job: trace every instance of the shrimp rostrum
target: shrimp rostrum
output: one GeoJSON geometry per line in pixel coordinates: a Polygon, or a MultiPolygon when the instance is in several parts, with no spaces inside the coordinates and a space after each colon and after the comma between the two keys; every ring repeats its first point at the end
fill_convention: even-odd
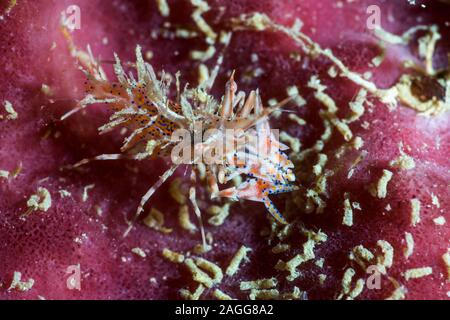
{"type": "Polygon", "coordinates": [[[136,47],[136,62],[134,66],[137,71],[136,79],[132,72],[126,74],[119,59],[115,54],[114,72],[117,79],[113,82],[108,80],[100,64],[94,58],[88,46],[88,53],[78,50],[71,44],[71,54],[78,59],[81,69],[86,75],[86,95],[75,108],[62,117],[63,119],[90,105],[107,104],[113,111],[109,122],[98,129],[103,134],[120,127],[126,127],[132,133],[125,139],[119,154],[104,154],[93,158],[80,161],[75,167],[84,165],[93,160],[133,159],[137,160],[152,159],[162,157],[170,159],[170,166],[142,198],[135,215],[128,228],[126,234],[131,230],[133,223],[143,211],[145,205],[158,188],[171,177],[179,166],[186,165],[191,167],[189,198],[199,222],[204,244],[204,229],[201,222],[201,213],[196,201],[196,188],[197,174],[200,165],[205,169],[207,185],[211,198],[229,198],[233,200],[241,199],[262,202],[275,220],[283,224],[287,223],[268,196],[293,191],[299,189],[294,184],[293,164],[284,152],[288,148],[279,141],[276,130],[270,128],[269,118],[272,112],[282,105],[270,108],[263,107],[258,90],[250,92],[247,97],[244,92],[238,92],[233,73],[226,85],[224,96],[219,102],[209,92],[217,75],[223,57],[221,56],[209,80],[196,88],[180,90],[179,75],[176,76],[176,99],[171,99],[171,88],[170,77],[164,73],[158,78],[152,66],[144,61],[140,47],[136,47]],[[231,180],[239,176],[243,179],[241,184],[232,186],[231,180]]]}

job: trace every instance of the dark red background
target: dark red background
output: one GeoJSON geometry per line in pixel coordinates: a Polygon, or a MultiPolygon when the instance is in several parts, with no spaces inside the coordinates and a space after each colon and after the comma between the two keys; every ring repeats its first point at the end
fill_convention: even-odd
{"type": "MultiPolygon", "coordinates": [[[[125,218],[133,213],[142,195],[167,166],[161,161],[138,164],[126,161],[97,163],[88,166],[81,172],[64,171],[60,168],[89,156],[118,151],[122,138],[117,132],[99,138],[96,129],[107,120],[107,112],[102,107],[92,107],[84,116],[80,114],[63,122],[57,121],[82,95],[83,76],[77,71],[58,28],[59,12],[72,3],[81,7],[82,29],[74,32],[75,42],[81,47],[90,44],[95,55],[109,60],[116,51],[123,61],[132,60],[136,44],[154,52],[153,67],[173,73],[180,69],[183,80],[195,84],[197,67],[189,57],[189,50],[206,48],[201,39],[185,40],[151,39],[151,31],[162,26],[165,20],[160,16],[154,1],[77,1],[23,0],[0,23],[0,101],[10,100],[19,115],[19,120],[0,123],[0,169],[12,171],[21,163],[23,171],[15,180],[0,182],[0,284],[0,299],[36,299],[38,295],[50,299],[156,299],[179,298],[178,289],[194,286],[186,269],[163,260],[159,252],[165,247],[185,252],[199,242],[199,235],[189,235],[177,226],[177,206],[167,193],[168,184],[161,188],[149,204],[164,212],[169,226],[175,230],[171,235],[162,235],[138,223],[126,240],[121,237],[126,227],[125,218]],[[53,203],[48,212],[35,212],[24,221],[18,218],[26,209],[26,199],[42,185],[51,192],[53,203]],[[24,279],[32,278],[37,280],[31,291],[21,293],[7,291],[14,271],[21,271],[24,279]],[[83,278],[81,291],[69,291],[66,286],[66,267],[80,263],[83,278]],[[53,104],[40,91],[42,83],[50,85],[54,91],[53,104]],[[95,183],[87,202],[80,201],[84,186],[95,183]],[[130,252],[136,246],[148,252],[145,260],[130,252]],[[58,193],[62,189],[70,191],[73,197],[61,199],[58,193]],[[73,240],[83,234],[88,237],[81,245],[73,240]],[[104,210],[99,218],[94,209],[95,204],[104,210]],[[150,276],[158,280],[157,286],[149,282],[150,276]],[[51,130],[50,138],[42,139],[47,130],[51,130]],[[108,37],[108,45],[101,44],[104,37],[108,37]],[[134,166],[140,169],[138,173],[129,169],[134,166]],[[53,42],[58,46],[50,51],[53,42]]],[[[276,272],[274,266],[279,258],[286,260],[301,252],[304,239],[297,235],[292,239],[293,249],[282,255],[272,254],[266,240],[258,234],[268,223],[263,205],[249,202],[233,205],[231,215],[221,228],[206,227],[214,235],[215,249],[204,256],[225,268],[240,245],[251,246],[250,261],[233,278],[225,278],[220,288],[234,297],[247,298],[239,289],[239,281],[276,276],[280,283],[280,290],[287,291],[294,285],[308,292],[309,299],[331,299],[339,292],[349,250],[360,243],[373,249],[378,239],[388,240],[395,248],[394,265],[388,274],[406,285],[409,299],[448,299],[446,292],[450,290],[441,256],[449,248],[449,224],[439,227],[431,220],[442,214],[449,220],[449,113],[431,118],[417,116],[415,111],[401,107],[390,113],[386,106],[377,103],[373,113],[366,112],[362,120],[371,123],[369,130],[364,130],[358,122],[351,126],[353,133],[364,139],[368,156],[359,166],[351,180],[346,180],[347,170],[339,170],[330,181],[328,207],[323,215],[306,215],[299,209],[297,213],[308,228],[323,230],[329,237],[327,242],[317,247],[315,256],[326,258],[323,271],[310,262],[299,268],[302,274],[293,284],[285,280],[286,272],[276,272]],[[396,172],[389,186],[388,197],[382,201],[371,197],[365,189],[398,154],[399,141],[410,148],[416,163],[415,170],[396,172]],[[343,192],[350,192],[352,201],[360,201],[363,211],[355,213],[355,224],[351,229],[342,225],[343,192]],[[407,268],[433,266],[434,275],[406,283],[400,274],[407,268]],[[415,228],[409,227],[409,202],[414,196],[422,201],[422,222],[415,228]],[[412,232],[416,242],[414,253],[407,262],[402,255],[404,231],[412,232]],[[431,191],[440,198],[441,210],[431,205],[431,191]],[[329,276],[324,286],[320,286],[317,279],[319,272],[329,276]],[[387,213],[384,209],[389,202],[393,210],[387,213]],[[436,137],[440,137],[440,148],[436,146],[436,137]]],[[[210,2],[212,9],[205,17],[215,30],[220,30],[230,18],[246,12],[263,11],[282,24],[291,24],[296,16],[305,23],[304,31],[324,47],[330,47],[351,69],[361,72],[367,70],[368,62],[380,53],[375,40],[365,29],[366,7],[376,2],[382,9],[383,27],[398,34],[417,24],[438,23],[444,38],[439,42],[435,64],[445,68],[449,42],[449,7],[436,1],[426,1],[426,8],[408,6],[406,1],[356,1],[337,8],[334,1],[216,0],[210,2]],[[220,5],[225,7],[224,16],[218,14],[220,5]]],[[[274,120],[273,124],[300,138],[304,148],[311,146],[324,130],[318,114],[320,106],[306,85],[312,74],[319,73],[345,116],[348,103],[359,89],[346,80],[334,80],[325,76],[330,64],[322,57],[306,66],[290,59],[288,54],[297,49],[292,41],[281,35],[243,32],[235,34],[214,92],[218,97],[222,94],[227,71],[236,69],[239,87],[247,91],[259,87],[264,100],[284,97],[286,86],[298,85],[309,103],[298,112],[309,124],[300,128],[293,123],[274,120]],[[250,54],[256,52],[265,74],[252,83],[242,84],[238,75],[251,65],[250,54]]],[[[412,57],[411,47],[392,47],[381,67],[374,71],[374,81],[381,87],[391,87],[402,72],[401,61],[412,57]]],[[[187,1],[169,1],[172,10],[171,23],[195,27],[190,18],[191,7],[187,1]]],[[[365,290],[360,298],[379,299],[387,297],[394,289],[391,283],[383,280],[382,290],[365,290]]],[[[326,168],[346,167],[358,154],[349,152],[341,161],[331,160],[326,168]]],[[[325,150],[330,159],[343,142],[339,134],[335,134],[325,150]]],[[[284,209],[282,197],[276,200],[280,209],[284,209]]],[[[310,178],[299,182],[309,188],[310,178]]],[[[312,168],[305,166],[306,177],[312,168]]]]}

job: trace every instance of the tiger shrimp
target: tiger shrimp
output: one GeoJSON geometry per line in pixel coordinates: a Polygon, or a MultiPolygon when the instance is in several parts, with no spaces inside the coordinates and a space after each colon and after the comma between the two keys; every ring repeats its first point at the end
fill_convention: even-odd
{"type": "Polygon", "coordinates": [[[132,132],[124,141],[119,154],[105,154],[82,160],[72,167],[78,167],[97,160],[109,160],[130,159],[139,160],[171,157],[171,165],[141,199],[139,206],[124,235],[128,234],[153,194],[172,176],[181,164],[191,165],[189,199],[199,223],[203,245],[206,245],[204,228],[202,223],[201,212],[196,200],[196,187],[198,167],[199,163],[205,164],[207,185],[211,198],[229,198],[233,200],[241,199],[262,202],[275,220],[282,224],[288,223],[272,202],[268,196],[298,190],[293,171],[294,165],[283,152],[289,148],[281,143],[270,127],[269,118],[271,113],[287,103],[288,98],[275,107],[264,108],[258,90],[251,91],[247,96],[243,91],[238,92],[233,73],[226,85],[225,93],[220,102],[209,94],[223,60],[223,53],[219,58],[208,81],[193,89],[180,90],[179,77],[177,73],[177,99],[169,99],[171,83],[164,73],[158,79],[152,66],[144,61],[139,45],[136,49],[136,62],[134,66],[137,72],[137,80],[132,73],[126,74],[119,58],[115,53],[114,73],[117,79],[113,82],[109,81],[100,63],[95,60],[89,46],[87,52],[76,49],[67,31],[63,30],[69,42],[69,50],[79,63],[79,68],[86,76],[86,96],[70,111],[61,118],[63,120],[88,106],[103,103],[108,105],[114,111],[109,122],[98,129],[101,135],[119,127],[127,127],[132,132]],[[179,141],[172,137],[178,130],[185,130],[191,136],[209,129],[216,130],[207,138],[192,144],[193,151],[187,162],[180,163],[173,155],[179,141]],[[225,142],[228,145],[237,146],[223,153],[216,162],[205,162],[195,154],[214,153],[215,148],[225,142]],[[219,185],[226,185],[236,176],[245,177],[245,181],[239,185],[220,190],[219,185]]]}

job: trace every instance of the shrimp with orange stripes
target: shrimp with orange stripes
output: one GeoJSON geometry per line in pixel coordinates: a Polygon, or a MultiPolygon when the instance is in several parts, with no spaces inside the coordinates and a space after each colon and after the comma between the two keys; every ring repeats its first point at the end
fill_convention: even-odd
{"type": "Polygon", "coordinates": [[[100,64],[94,58],[88,46],[87,52],[76,49],[66,29],[62,29],[68,40],[71,53],[79,63],[81,69],[86,75],[86,95],[75,108],[63,116],[63,120],[88,106],[103,103],[108,105],[114,112],[110,118],[110,122],[99,128],[100,135],[119,127],[127,127],[132,132],[125,140],[120,153],[100,155],[96,157],[82,160],[72,167],[77,167],[96,160],[136,159],[134,160],[153,159],[160,157],[170,158],[171,165],[142,198],[133,219],[124,235],[131,230],[133,223],[141,214],[145,205],[161,185],[170,178],[181,164],[191,165],[191,185],[189,191],[189,198],[199,222],[203,243],[205,245],[205,236],[199,207],[196,200],[196,183],[199,161],[206,167],[207,186],[212,198],[230,198],[234,200],[244,199],[263,203],[269,212],[279,223],[286,224],[285,220],[269,198],[270,195],[294,191],[299,188],[295,185],[294,165],[283,152],[289,148],[281,143],[269,123],[271,113],[281,107],[287,100],[272,108],[264,108],[258,90],[250,92],[247,98],[243,91],[238,92],[233,73],[226,85],[224,96],[219,103],[209,92],[213,85],[223,60],[221,54],[209,80],[196,88],[180,90],[179,80],[177,75],[177,96],[176,101],[169,99],[171,84],[169,78],[164,74],[158,79],[151,65],[144,61],[140,46],[136,48],[136,62],[134,66],[137,71],[137,79],[132,73],[126,74],[117,55],[115,55],[114,71],[117,81],[109,82],[100,64]],[[172,137],[178,130],[185,130],[189,137],[212,129],[214,133],[203,139],[190,145],[193,149],[187,162],[177,161],[173,154],[180,141],[172,137]],[[215,162],[205,161],[195,154],[215,153],[218,145],[235,146],[224,151],[215,162]],[[238,186],[220,190],[218,185],[226,185],[237,175],[247,179],[238,186]]]}

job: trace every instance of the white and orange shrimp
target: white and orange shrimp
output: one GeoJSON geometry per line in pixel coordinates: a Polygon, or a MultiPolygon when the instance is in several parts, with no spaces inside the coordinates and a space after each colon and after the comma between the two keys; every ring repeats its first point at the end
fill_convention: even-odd
{"type": "MultiPolygon", "coordinates": [[[[89,105],[104,103],[108,104],[114,112],[108,123],[99,128],[101,135],[117,127],[127,127],[133,132],[125,140],[119,154],[104,154],[93,158],[80,161],[74,167],[86,164],[94,160],[134,159],[138,160],[169,156],[178,142],[172,139],[173,132],[180,129],[188,130],[192,137],[199,132],[195,131],[199,123],[202,130],[215,129],[216,133],[208,138],[192,145],[193,149],[203,152],[213,150],[219,141],[226,141],[238,147],[224,153],[220,163],[205,163],[208,188],[212,198],[230,198],[235,200],[242,199],[263,202],[269,212],[279,223],[286,224],[285,220],[269,198],[270,195],[293,191],[299,189],[293,184],[295,176],[292,170],[293,164],[283,152],[287,147],[281,143],[272,131],[268,120],[270,115],[276,108],[264,108],[258,91],[251,91],[247,98],[243,92],[237,92],[237,86],[232,76],[226,85],[225,94],[220,103],[209,94],[223,59],[221,55],[209,80],[204,84],[194,89],[180,91],[177,76],[177,101],[169,100],[170,81],[163,75],[158,79],[151,65],[145,62],[142,56],[140,47],[136,47],[136,60],[137,80],[132,73],[126,74],[118,57],[115,55],[114,73],[117,78],[117,82],[109,82],[101,66],[94,58],[88,47],[88,53],[78,50],[74,45],[66,29],[62,29],[68,39],[71,52],[81,65],[80,69],[86,74],[86,97],[78,103],[77,107],[62,117],[64,119],[89,105]],[[219,190],[219,185],[225,185],[237,175],[247,179],[241,185],[223,190],[219,190]],[[245,139],[245,144],[238,143],[245,139]],[[228,134],[232,128],[233,135],[228,134]]],[[[142,198],[134,217],[134,222],[143,211],[145,205],[158,188],[173,174],[180,164],[172,159],[170,167],[146,193],[142,198]]],[[[199,221],[204,245],[205,239],[200,210],[196,201],[196,186],[198,159],[194,157],[188,163],[191,167],[191,186],[189,190],[189,198],[199,221]]],[[[132,229],[132,221],[125,234],[132,229]]]]}

